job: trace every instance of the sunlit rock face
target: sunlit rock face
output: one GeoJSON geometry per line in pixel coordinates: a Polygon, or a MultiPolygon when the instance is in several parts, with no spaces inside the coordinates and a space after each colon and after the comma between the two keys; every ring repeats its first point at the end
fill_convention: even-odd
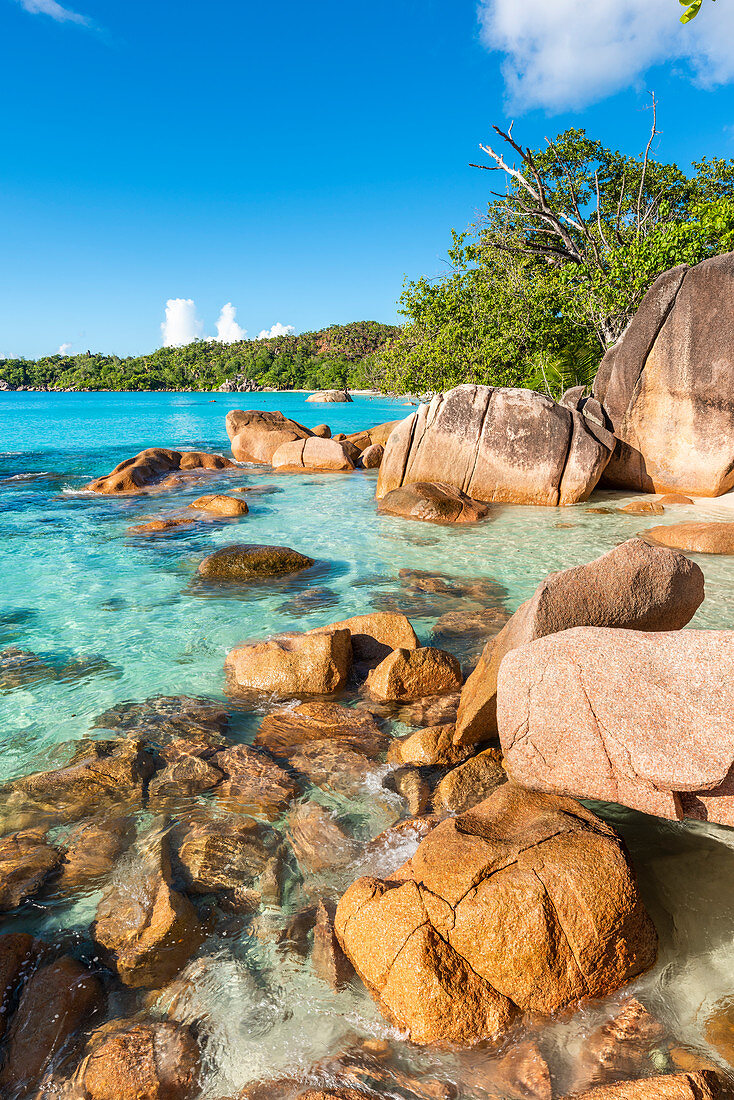
{"type": "Polygon", "coordinates": [[[391,431],[380,470],[376,494],[378,501],[397,488],[417,482],[441,483],[454,487],[475,500],[552,506],[571,504],[586,499],[596,485],[610,457],[614,443],[611,434],[597,422],[586,418],[581,412],[560,405],[534,391],[465,384],[433,398],[430,405],[423,405],[391,431]]]}
{"type": "Polygon", "coordinates": [[[734,486],[734,251],[707,260],[692,268],[682,264],[661,275],[646,294],[635,317],[618,343],[605,354],[594,384],[594,394],[602,403],[619,442],[603,476],[609,485],[646,491],[675,490],[702,496],[718,496],[734,486]]]}

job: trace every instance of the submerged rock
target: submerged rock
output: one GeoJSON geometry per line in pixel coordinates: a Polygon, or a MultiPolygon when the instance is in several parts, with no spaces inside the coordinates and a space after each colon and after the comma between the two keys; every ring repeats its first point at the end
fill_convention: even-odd
{"type": "Polygon", "coordinates": [[[642,812],[676,820],[688,816],[734,826],[734,786],[730,778],[734,757],[734,631],[693,630],[659,633],[579,627],[523,645],[506,656],[499,671],[497,717],[507,770],[516,781],[533,788],[623,804],[642,812]]]}
{"type": "Polygon", "coordinates": [[[55,962],[42,966],[27,980],[8,1031],[4,1061],[0,1077],[0,1083],[6,1095],[21,1087],[28,1088],[38,1081],[44,1071],[63,1053],[68,1054],[79,1038],[79,1029],[102,1004],[102,987],[97,978],[70,956],[64,956],[55,962]]]}
{"type": "Polygon", "coordinates": [[[290,764],[314,785],[349,798],[358,798],[364,796],[376,772],[375,762],[360,752],[356,752],[335,740],[309,742],[303,746],[291,757],[290,764]]]}
{"type": "Polygon", "coordinates": [[[270,412],[259,410],[232,410],[226,416],[225,425],[230,440],[234,458],[241,462],[270,464],[273,455],[280,445],[289,441],[308,438],[312,433],[302,425],[278,412],[270,412]]]}
{"type": "Polygon", "coordinates": [[[150,742],[160,750],[167,760],[166,747],[176,741],[189,743],[198,742],[204,747],[218,747],[226,744],[226,734],[229,721],[229,714],[219,701],[198,697],[180,695],[176,696],[153,696],[140,703],[128,702],[120,704],[101,714],[94,720],[93,727],[114,730],[130,738],[137,738],[150,742]]]}
{"type": "Polygon", "coordinates": [[[665,1076],[658,1076],[606,1086],[597,1087],[564,1099],[567,1100],[730,1100],[733,1092],[722,1076],[712,1070],[693,1073],[684,1073],[665,1076]]]}
{"type": "Polygon", "coordinates": [[[0,651],[0,691],[10,691],[22,688],[38,683],[63,681],[69,682],[100,674],[119,674],[119,670],[102,657],[78,657],[67,659],[56,657],[47,658],[15,646],[9,646],[0,651]]]}
{"type": "Polygon", "coordinates": [[[314,930],[314,939],[311,959],[315,974],[337,991],[344,987],[354,976],[354,969],[342,950],[337,938],[334,925],[335,906],[322,900],[318,905],[314,930]]]}
{"type": "Polygon", "coordinates": [[[653,964],[658,938],[641,901],[622,843],[611,828],[575,801],[526,792],[508,783],[471,811],[439,824],[425,837],[409,864],[388,879],[362,878],[350,886],[336,909],[336,931],[343,949],[387,1018],[418,1043],[445,1041],[467,1044],[503,1034],[518,1010],[551,1013],[581,997],[606,995],[653,964]]]}
{"type": "Polygon", "coordinates": [[[195,526],[197,521],[193,518],[182,516],[163,517],[132,526],[127,529],[127,534],[134,535],[164,534],[174,531],[186,530],[195,526]]]}
{"type": "Polygon", "coordinates": [[[380,470],[376,495],[379,501],[395,490],[416,483],[439,483],[454,487],[476,501],[548,505],[571,504],[587,499],[606,466],[615,443],[610,432],[575,409],[565,408],[530,390],[494,388],[490,386],[463,385],[435,397],[429,405],[422,405],[391,433],[380,470]]]}
{"type": "Polygon", "coordinates": [[[490,512],[489,506],[473,499],[450,484],[422,481],[393,489],[382,496],[378,502],[378,509],[380,513],[400,516],[406,518],[437,523],[455,523],[462,524],[473,523],[485,518],[490,512]]]}
{"type": "Polygon", "coordinates": [[[237,517],[248,514],[249,510],[247,502],[225,494],[207,494],[196,499],[187,507],[224,517],[237,517]]]}
{"type": "Polygon", "coordinates": [[[184,801],[215,787],[223,778],[222,772],[200,756],[195,754],[182,754],[170,762],[154,776],[149,785],[148,792],[149,805],[162,805],[184,801]]]}
{"type": "Polygon", "coordinates": [[[61,851],[47,841],[45,832],[41,829],[29,829],[0,837],[0,913],[15,909],[37,893],[61,861],[61,851]]]}
{"type": "Polygon", "coordinates": [[[304,873],[313,874],[348,866],[356,858],[357,847],[354,841],[342,829],[331,814],[321,806],[314,802],[309,802],[296,807],[290,811],[287,820],[287,835],[297,861],[304,873]]]}
{"type": "Polygon", "coordinates": [[[222,455],[199,452],[183,452],[159,448],[150,448],[116,466],[110,474],[94,479],[84,487],[88,491],[108,495],[140,493],[158,484],[165,476],[173,471],[187,471],[218,470],[234,467],[234,463],[222,455]]]}
{"type": "Polygon", "coordinates": [[[118,865],[116,880],[99,903],[93,928],[94,938],[108,954],[122,984],[135,988],[159,988],[177,973],[203,941],[204,933],[191,902],[171,886],[171,869],[167,838],[154,833],[138,840],[124,866],[118,865]]]}
{"type": "Polygon", "coordinates": [[[42,947],[30,934],[17,932],[0,935],[0,1040],[4,1035],[10,1018],[15,997],[22,986],[32,972],[39,957],[42,947]]]}
{"type": "Polygon", "coordinates": [[[248,746],[240,744],[218,753],[212,759],[213,764],[226,778],[216,789],[216,798],[234,811],[246,814],[259,814],[269,819],[277,817],[300,791],[298,785],[292,777],[264,754],[248,746]]]}
{"type": "Polygon", "coordinates": [[[264,869],[275,846],[274,834],[270,828],[261,822],[241,814],[219,817],[200,811],[177,823],[173,830],[176,867],[187,890],[198,895],[222,892],[241,892],[248,888],[264,869]]]}
{"type": "Polygon", "coordinates": [[[97,889],[129,846],[135,835],[134,826],[130,818],[103,818],[91,818],[74,827],[64,839],[63,860],[55,885],[56,891],[60,894],[97,889]]]}
{"type": "Polygon", "coordinates": [[[734,523],[718,522],[688,522],[677,524],[657,526],[644,532],[644,538],[657,545],[668,547],[687,552],[734,555],[734,523]]]}
{"type": "Polygon", "coordinates": [[[618,443],[603,477],[609,484],[647,492],[672,490],[704,496],[717,496],[734,486],[734,252],[712,257],[693,267],[681,265],[661,275],[650,288],[625,333],[604,356],[592,388],[610,418],[618,443]]]}
{"type": "Polygon", "coordinates": [[[253,743],[277,756],[291,758],[304,744],[314,741],[334,741],[371,757],[376,757],[384,751],[390,741],[389,735],[383,733],[370,713],[330,702],[310,702],[291,708],[274,711],[265,716],[253,743]]]}
{"type": "Polygon", "coordinates": [[[92,1036],[83,1070],[83,1084],[90,1100],[189,1100],[200,1093],[201,1053],[191,1030],[186,1026],[171,1022],[150,1021],[141,1023],[115,1023],[102,1028],[92,1036]]]}
{"type": "Polygon", "coordinates": [[[198,575],[208,580],[229,581],[249,581],[295,573],[311,567],[315,564],[314,560],[287,547],[246,544],[234,544],[220,549],[204,558],[198,566],[198,575]]]}
{"type": "Polygon", "coordinates": [[[654,1057],[666,1038],[663,1026],[636,998],[632,997],[624,1003],[620,1010],[612,1018],[585,1038],[583,1048],[575,1065],[572,1089],[574,1093],[600,1085],[605,1085],[647,1076],[655,1072],[654,1057]]]}
{"type": "Polygon", "coordinates": [[[244,644],[230,651],[225,659],[225,672],[230,689],[235,693],[259,691],[287,697],[302,694],[330,695],[344,688],[352,663],[351,636],[349,630],[333,630],[327,633],[313,634],[290,633],[277,635],[265,642],[244,644]]]}
{"type": "Polygon", "coordinates": [[[398,612],[374,612],[356,616],[312,630],[312,634],[328,633],[336,630],[347,629],[351,635],[354,661],[358,663],[373,664],[379,663],[395,649],[417,649],[419,642],[414,630],[406,616],[398,612]]]}
{"type": "Polygon", "coordinates": [[[381,700],[408,701],[417,700],[427,695],[447,695],[461,687],[463,680],[459,664],[456,658],[442,650],[426,647],[410,650],[397,648],[371,672],[367,679],[367,689],[374,698],[381,700]]]}
{"type": "Polygon", "coordinates": [[[704,578],[700,569],[680,554],[649,545],[636,537],[624,543],[588,564],[552,574],[543,581],[531,599],[522,605],[495,639],[486,646],[478,663],[462,690],[455,736],[456,743],[472,744],[497,735],[496,710],[497,675],[505,655],[520,645],[571,627],[589,625],[655,631],[680,629],[692,618],[704,598],[704,578]]]}

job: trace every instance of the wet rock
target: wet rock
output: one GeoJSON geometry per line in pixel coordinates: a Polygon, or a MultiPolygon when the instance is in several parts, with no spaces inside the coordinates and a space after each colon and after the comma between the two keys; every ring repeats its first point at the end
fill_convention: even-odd
{"type": "Polygon", "coordinates": [[[508,594],[504,585],[490,578],[481,577],[467,578],[452,576],[434,571],[401,568],[398,575],[403,588],[410,593],[421,593],[443,595],[464,601],[473,600],[477,602],[477,609],[481,610],[489,606],[500,607],[508,594]]]}
{"type": "Polygon", "coordinates": [[[285,442],[276,450],[271,459],[274,469],[284,472],[293,471],[343,471],[348,472],[354,470],[354,462],[349,453],[346,442],[316,437],[285,442]]]}
{"type": "Polygon", "coordinates": [[[729,775],[734,761],[734,731],[730,717],[734,703],[734,632],[690,630],[662,633],[580,627],[523,645],[505,657],[498,678],[498,723],[507,771],[516,781],[533,788],[623,804],[641,812],[674,819],[690,816],[734,826],[734,793],[729,775]]]}
{"type": "Polygon", "coordinates": [[[261,822],[243,815],[231,815],[216,817],[206,811],[199,811],[177,822],[172,835],[175,868],[178,876],[189,892],[202,895],[223,892],[241,892],[251,887],[255,879],[265,868],[275,846],[275,833],[261,822]]]}
{"type": "Polygon", "coordinates": [[[216,790],[217,799],[229,809],[239,813],[261,815],[271,820],[280,815],[299,792],[298,784],[290,775],[261,752],[246,745],[236,745],[215,755],[212,759],[213,764],[226,777],[216,790]]]}
{"type": "Polygon", "coordinates": [[[334,590],[326,586],[312,586],[298,593],[278,607],[279,614],[298,617],[319,612],[328,607],[337,605],[340,598],[334,590]]]}
{"type": "Polygon", "coordinates": [[[188,1100],[198,1095],[200,1090],[201,1056],[197,1042],[189,1028],[175,1022],[152,1022],[107,1025],[92,1037],[83,1072],[83,1083],[90,1100],[188,1100]]]}
{"type": "Polygon", "coordinates": [[[426,696],[415,701],[410,705],[400,707],[397,712],[397,718],[408,726],[431,727],[456,723],[460,697],[458,693],[451,693],[444,696],[426,696]]]}
{"type": "Polygon", "coordinates": [[[289,812],[287,820],[287,835],[299,866],[304,873],[316,874],[324,871],[347,867],[356,857],[357,851],[355,842],[347,835],[328,811],[315,802],[308,802],[294,808],[289,812]]]}
{"type": "Polygon", "coordinates": [[[645,514],[662,515],[665,509],[659,501],[653,501],[641,499],[639,500],[634,500],[623,506],[618,509],[621,512],[633,514],[645,514]]]}
{"type": "Polygon", "coordinates": [[[734,1005],[729,998],[715,1005],[705,1024],[705,1036],[707,1041],[730,1066],[734,1066],[734,1005]]]}
{"type": "Polygon", "coordinates": [[[357,798],[364,795],[367,788],[375,774],[375,763],[363,754],[352,750],[335,741],[325,740],[305,744],[291,758],[291,765],[314,785],[349,798],[357,798]]]}
{"type": "Polygon", "coordinates": [[[434,795],[435,810],[453,814],[460,814],[472,808],[489,796],[500,786],[507,781],[507,776],[502,764],[502,755],[500,751],[490,747],[449,772],[440,780],[434,795]]]}
{"type": "Polygon", "coordinates": [[[248,514],[249,510],[247,502],[225,494],[206,494],[198,498],[189,504],[189,508],[219,516],[232,518],[248,514]]]}
{"type": "Polygon", "coordinates": [[[84,487],[88,491],[107,495],[120,494],[136,494],[160,483],[164,476],[174,471],[220,470],[233,467],[234,463],[222,455],[199,452],[183,452],[159,448],[150,448],[116,466],[110,474],[94,479],[84,487]]]}
{"type": "Polygon", "coordinates": [[[230,651],[225,659],[225,672],[230,690],[235,693],[260,691],[286,697],[302,694],[331,695],[345,686],[352,663],[352,651],[351,636],[348,630],[341,629],[319,634],[293,632],[274,636],[266,642],[244,644],[230,651]]]}
{"type": "Polygon", "coordinates": [[[222,772],[200,756],[191,754],[182,754],[172,761],[156,774],[149,784],[148,799],[150,804],[155,805],[185,801],[205,791],[213,789],[223,778],[222,772]]]}
{"type": "Polygon", "coordinates": [[[319,391],[312,394],[305,399],[310,403],[338,403],[351,402],[352,398],[348,391],[332,389],[331,390],[319,391]]]}
{"type": "Polygon", "coordinates": [[[420,1043],[450,1041],[465,1044],[504,1033],[517,1010],[549,1013],[584,996],[604,996],[648,968],[655,960],[658,938],[639,897],[624,846],[611,828],[575,801],[526,792],[508,783],[472,810],[443,822],[428,833],[410,862],[406,880],[360,878],[347,891],[337,907],[336,930],[343,949],[387,1018],[420,1043]]]}
{"type": "Polygon", "coordinates": [[[379,475],[376,496],[379,501],[392,491],[420,482],[439,482],[453,487],[477,501],[546,505],[573,504],[588,498],[607,464],[614,444],[611,433],[576,410],[566,408],[533,391],[464,384],[434,398],[429,405],[422,405],[391,433],[379,475]]]}
{"type": "Polygon", "coordinates": [[[363,866],[371,873],[384,878],[409,877],[410,862],[420,843],[441,820],[437,815],[423,815],[402,820],[393,825],[368,842],[364,849],[363,866]]]}
{"type": "Polygon", "coordinates": [[[513,1044],[507,1052],[496,1058],[488,1058],[486,1050],[482,1050],[474,1057],[467,1055],[461,1061],[459,1071],[462,1094],[487,1097],[491,1100],[543,1100],[553,1100],[553,1091],[549,1068],[537,1043],[531,1039],[513,1044]]]}
{"type": "Polygon", "coordinates": [[[71,957],[64,956],[55,962],[42,966],[27,980],[8,1031],[4,1062],[0,1078],[4,1096],[23,1086],[27,1088],[38,1081],[44,1071],[63,1054],[69,1054],[79,1039],[79,1030],[102,1004],[102,988],[97,978],[71,957]]]}
{"type": "Polygon", "coordinates": [[[66,660],[57,657],[46,659],[31,651],[21,649],[15,646],[9,646],[0,651],[0,691],[13,691],[38,683],[55,682],[60,681],[71,682],[95,675],[108,673],[119,674],[119,670],[103,658],[97,657],[79,657],[66,660]]]}
{"type": "Polygon", "coordinates": [[[458,610],[446,613],[439,618],[434,627],[432,634],[434,638],[484,639],[496,636],[511,616],[505,608],[488,608],[478,610],[458,610]]]}
{"type": "Polygon", "coordinates": [[[522,605],[495,639],[487,645],[478,664],[462,690],[455,736],[456,743],[472,744],[497,736],[496,706],[497,675],[504,656],[519,645],[576,626],[602,626],[651,631],[676,630],[686,625],[702,602],[704,594],[703,574],[695,565],[678,553],[651,546],[635,537],[588,564],[552,574],[542,582],[531,599],[522,605]]]}
{"type": "Polygon", "coordinates": [[[612,1019],[586,1037],[577,1063],[571,1087],[571,1092],[581,1092],[594,1086],[605,1085],[647,1076],[655,1073],[654,1054],[664,1043],[666,1033],[660,1022],[648,1012],[636,998],[630,998],[612,1019]]]}
{"type": "Polygon", "coordinates": [[[564,1100],[729,1100],[732,1094],[731,1090],[723,1078],[717,1073],[706,1071],[698,1073],[687,1073],[664,1076],[659,1076],[607,1086],[601,1086],[564,1100]]]}
{"type": "Polygon", "coordinates": [[[61,861],[61,852],[49,843],[43,829],[29,829],[0,838],[0,912],[7,912],[18,907],[37,893],[61,861]]]}
{"type": "Polygon", "coordinates": [[[310,633],[327,633],[337,630],[345,629],[351,632],[353,656],[355,662],[367,664],[377,664],[390,654],[395,649],[416,649],[420,643],[407,617],[403,613],[389,612],[376,612],[356,616],[312,630],[310,633]]]}
{"type": "Polygon", "coordinates": [[[41,946],[32,936],[26,933],[7,933],[0,936],[0,1040],[4,1036],[12,1010],[13,1003],[18,991],[32,972],[40,954],[41,946]]]}
{"type": "Polygon", "coordinates": [[[74,827],[64,839],[63,858],[55,884],[56,892],[62,895],[82,890],[87,891],[97,889],[132,842],[135,832],[132,821],[128,818],[92,818],[74,827]]]}
{"type": "Polygon", "coordinates": [[[657,545],[668,547],[687,552],[711,554],[734,554],[734,523],[716,522],[690,522],[655,527],[643,532],[644,538],[657,545]]]}
{"type": "Polygon", "coordinates": [[[459,664],[455,657],[444,651],[430,647],[424,647],[413,650],[396,649],[379,664],[367,677],[367,689],[371,696],[379,700],[406,701],[418,700],[428,695],[447,695],[458,690],[463,681],[459,664]]]}
{"type": "Polygon", "coordinates": [[[378,499],[378,512],[412,519],[438,523],[455,523],[462,524],[473,523],[486,518],[490,511],[489,506],[473,499],[450,484],[421,481],[393,489],[378,499]]]}
{"type": "Polygon", "coordinates": [[[134,804],[142,802],[145,784],[154,772],[154,761],[137,740],[130,739],[113,742],[92,741],[86,742],[78,759],[63,768],[33,774],[14,781],[13,788],[35,804],[55,809],[70,817],[79,817],[99,811],[100,806],[134,804]]]}
{"type": "Polygon", "coordinates": [[[732,401],[732,380],[734,368],[734,255],[730,251],[692,267],[683,264],[661,275],[650,288],[625,333],[604,356],[594,383],[594,395],[604,406],[618,442],[604,477],[608,484],[649,492],[670,490],[704,496],[717,496],[734,486],[734,405],[732,401]]]}
{"type": "Polygon", "coordinates": [[[196,520],[183,516],[170,516],[156,519],[129,527],[126,533],[130,535],[143,535],[164,534],[192,528],[196,525],[196,520]]]}
{"type": "Polygon", "coordinates": [[[135,988],[159,988],[175,975],[204,940],[203,930],[192,904],[171,885],[171,866],[167,839],[158,833],[152,833],[137,842],[124,864],[118,864],[115,881],[99,903],[93,928],[93,937],[108,954],[112,964],[123,984],[135,988]]]}
{"type": "Polygon", "coordinates": [[[230,440],[234,458],[241,462],[270,464],[273,455],[280,445],[288,441],[307,438],[312,434],[308,429],[278,412],[270,412],[259,410],[232,410],[227,414],[225,425],[230,440]]]}
{"type": "Polygon", "coordinates": [[[679,493],[670,493],[659,497],[657,503],[663,506],[670,505],[691,505],[695,502],[689,496],[679,493]]]}
{"type": "Polygon", "coordinates": [[[409,811],[413,816],[424,814],[430,806],[432,793],[432,784],[424,769],[411,766],[402,766],[390,771],[383,781],[383,785],[386,789],[391,790],[400,795],[407,802],[409,811]]]}
{"type": "Polygon", "coordinates": [[[253,743],[277,756],[290,758],[306,743],[326,740],[338,742],[344,746],[374,758],[380,755],[390,742],[390,736],[382,732],[371,714],[352,708],[329,702],[310,702],[291,708],[278,710],[266,715],[253,743]]]}
{"type": "Polygon", "coordinates": [[[99,715],[93,723],[94,728],[102,728],[117,731],[122,735],[151,742],[166,759],[169,745],[173,751],[173,742],[190,744],[200,743],[204,749],[210,747],[215,748],[225,744],[230,715],[220,702],[202,697],[182,696],[153,696],[140,703],[122,703],[99,715]]]}
{"type": "Polygon", "coordinates": [[[312,429],[312,435],[319,438],[331,438],[332,433],[328,424],[320,424],[312,429]]]}
{"type": "Polygon", "coordinates": [[[322,901],[318,905],[314,929],[314,941],[311,959],[314,973],[336,991],[342,988],[354,977],[354,969],[342,950],[335,933],[334,923],[335,905],[322,901]]]}
{"type": "Polygon", "coordinates": [[[419,729],[403,738],[395,738],[390,744],[387,757],[388,763],[444,768],[454,768],[465,761],[471,752],[471,748],[464,746],[455,746],[453,742],[454,724],[419,729]]]}
{"type": "Polygon", "coordinates": [[[234,544],[220,549],[203,559],[198,568],[199,576],[208,580],[242,582],[295,573],[311,567],[315,564],[314,560],[287,547],[246,544],[234,544]]]}
{"type": "Polygon", "coordinates": [[[378,469],[384,456],[384,447],[379,444],[373,444],[363,449],[357,464],[361,469],[378,469]]]}

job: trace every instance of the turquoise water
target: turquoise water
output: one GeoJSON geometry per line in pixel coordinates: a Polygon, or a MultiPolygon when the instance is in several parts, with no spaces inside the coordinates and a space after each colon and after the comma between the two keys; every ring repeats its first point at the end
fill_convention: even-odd
{"type": "MultiPolygon", "coordinates": [[[[35,652],[57,671],[73,660],[93,660],[87,673],[51,677],[0,693],[0,777],[4,780],[41,766],[56,745],[85,736],[96,716],[113,705],[157,695],[203,695],[223,699],[223,660],[233,644],[287,629],[307,629],[378,607],[405,606],[424,642],[442,612],[466,609],[466,601],[408,599],[398,577],[401,569],[433,570],[455,578],[487,578],[498,582],[510,613],[549,572],[589,560],[655,523],[694,518],[690,508],[670,508],[663,519],[621,514],[615,507],[629,497],[600,491],[590,504],[561,509],[498,507],[487,522],[471,528],[447,528],[378,516],[373,500],[376,472],[326,475],[276,475],[268,467],[237,468],[169,492],[122,500],[83,493],[83,484],[149,445],[229,452],[223,417],[231,407],[277,409],[309,426],[328,421],[333,432],[354,430],[409,414],[404,402],[364,397],[346,405],[309,405],[304,394],[64,394],[0,393],[0,397],[0,578],[0,648],[12,645],[35,652]],[[316,558],[316,569],[289,580],[226,593],[206,591],[192,583],[202,556],[232,541],[284,544],[316,558]],[[251,513],[240,519],[155,537],[131,536],[127,528],[148,518],[179,511],[203,491],[267,485],[268,493],[247,495],[251,513]]],[[[688,1042],[700,1043],[706,1011],[734,988],[733,831],[658,823],[610,809],[635,852],[646,892],[665,936],[660,964],[637,985],[688,1042]]],[[[260,946],[234,959],[229,949],[210,946],[222,971],[197,991],[214,1032],[210,1049],[217,1052],[206,1094],[216,1096],[264,1073],[303,1067],[349,1033],[391,1035],[366,995],[357,989],[337,996],[317,982],[300,959],[277,957],[260,946]],[[265,976],[269,999],[267,1013],[251,988],[253,971],[265,976]]],[[[707,599],[692,626],[730,628],[734,575],[730,558],[698,557],[707,579],[707,599]]],[[[378,787],[362,808],[360,836],[374,835],[406,810],[378,787]]],[[[71,925],[82,930],[94,912],[94,897],[67,911],[52,910],[41,919],[45,932],[71,925]]],[[[590,1011],[561,1026],[554,1042],[572,1049],[597,1017],[590,1011]]],[[[243,713],[236,718],[243,736],[251,734],[259,715],[243,713]]],[[[730,518],[720,502],[694,515],[730,518]]],[[[414,1063],[431,1068],[431,1057],[409,1052],[414,1063]]]]}

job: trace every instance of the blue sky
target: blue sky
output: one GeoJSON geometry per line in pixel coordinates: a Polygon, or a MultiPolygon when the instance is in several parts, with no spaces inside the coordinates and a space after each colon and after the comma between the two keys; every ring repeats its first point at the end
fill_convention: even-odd
{"type": "Polygon", "coordinates": [[[451,226],[464,227],[484,204],[489,177],[468,167],[494,122],[516,118],[515,135],[531,145],[572,124],[630,152],[643,147],[649,125],[647,91],[654,88],[660,102],[657,155],[686,164],[703,154],[734,155],[734,2],[708,3],[691,26],[680,26],[677,0],[375,0],[368,5],[332,0],[278,3],[220,0],[218,4],[95,0],[0,0],[0,38],[3,48],[3,105],[0,118],[0,355],[40,356],[68,347],[134,355],[159,345],[167,299],[192,299],[200,333],[214,335],[222,306],[232,303],[238,324],[254,337],[277,322],[300,331],[362,318],[393,321],[403,278],[440,272],[451,226]]]}

